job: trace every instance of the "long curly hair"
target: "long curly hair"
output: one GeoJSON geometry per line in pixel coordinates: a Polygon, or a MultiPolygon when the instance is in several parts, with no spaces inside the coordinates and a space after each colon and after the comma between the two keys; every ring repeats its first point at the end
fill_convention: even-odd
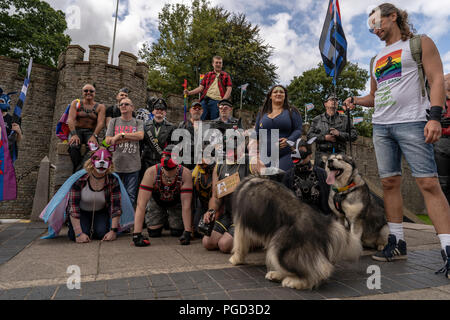
{"type": "Polygon", "coordinates": [[[413,25],[409,23],[408,13],[404,10],[398,8],[392,4],[388,3],[383,3],[376,8],[372,10],[373,11],[369,14],[369,18],[377,9],[380,9],[382,17],[387,17],[393,13],[397,13],[397,17],[396,21],[399,28],[401,32],[401,38],[403,42],[413,37],[416,30],[414,29],[413,25]]]}

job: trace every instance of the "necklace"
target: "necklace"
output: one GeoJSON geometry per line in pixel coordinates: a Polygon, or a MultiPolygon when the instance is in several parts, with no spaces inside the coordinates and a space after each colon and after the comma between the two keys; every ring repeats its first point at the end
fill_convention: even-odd
{"type": "Polygon", "coordinates": [[[163,178],[165,179],[168,185],[171,185],[175,180],[178,174],[178,172],[179,168],[177,167],[175,175],[171,177],[168,176],[166,172],[166,169],[163,168],[162,173],[163,178]]]}
{"type": "Polygon", "coordinates": [[[95,180],[91,182],[90,178],[89,180],[88,178],[89,187],[90,185],[91,190],[95,192],[99,192],[103,190],[104,190],[105,185],[104,182],[102,183],[100,189],[99,186],[100,185],[96,185],[93,182],[95,181],[95,180]],[[95,189],[94,187],[94,184],[95,186],[95,187],[99,188],[99,189],[95,189]]]}

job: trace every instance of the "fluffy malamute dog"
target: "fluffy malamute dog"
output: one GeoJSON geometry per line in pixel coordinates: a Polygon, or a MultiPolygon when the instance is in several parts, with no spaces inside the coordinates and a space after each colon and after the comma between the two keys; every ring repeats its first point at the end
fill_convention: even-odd
{"type": "Polygon", "coordinates": [[[389,230],[383,209],[372,198],[368,186],[362,178],[351,158],[341,154],[332,154],[326,162],[327,182],[331,187],[329,198],[329,206],[333,211],[344,223],[349,224],[352,233],[361,239],[363,247],[373,248],[381,251],[387,242],[389,230]]]}
{"type": "Polygon", "coordinates": [[[326,216],[299,200],[294,193],[278,182],[258,177],[248,177],[239,184],[233,195],[233,212],[235,229],[233,255],[229,261],[234,265],[242,264],[250,248],[254,245],[263,244],[267,250],[266,257],[267,274],[266,279],[282,282],[282,286],[299,289],[311,289],[330,276],[334,268],[334,264],[341,259],[347,259],[358,260],[362,250],[360,241],[333,215],[326,216]]]}

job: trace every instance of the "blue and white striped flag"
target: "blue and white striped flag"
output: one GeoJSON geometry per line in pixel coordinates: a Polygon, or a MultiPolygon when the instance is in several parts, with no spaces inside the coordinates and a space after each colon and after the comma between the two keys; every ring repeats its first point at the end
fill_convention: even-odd
{"type": "MultiPolygon", "coordinates": [[[[27,75],[25,79],[21,90],[20,95],[14,110],[13,117],[13,122],[19,124],[20,126],[21,121],[22,109],[24,105],[30,81],[30,77],[32,66],[33,59],[31,58],[30,57],[29,65],[27,71],[27,75]]],[[[17,148],[17,144],[13,142],[12,149],[12,159],[13,163],[17,158],[18,154],[17,148]]],[[[10,137],[14,134],[16,133],[12,130],[10,134],[10,137]]]]}

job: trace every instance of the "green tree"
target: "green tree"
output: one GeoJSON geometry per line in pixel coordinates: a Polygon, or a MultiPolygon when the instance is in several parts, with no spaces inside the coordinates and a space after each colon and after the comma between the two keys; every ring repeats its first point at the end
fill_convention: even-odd
{"type": "Polygon", "coordinates": [[[264,93],[276,80],[276,66],[268,62],[273,50],[259,36],[259,27],[251,25],[243,14],[233,14],[217,6],[213,8],[207,0],[196,0],[189,6],[183,4],[165,5],[159,15],[159,28],[160,38],[152,44],[147,43],[143,45],[139,54],[141,58],[146,60],[150,67],[149,86],[165,93],[183,92],[181,86],[183,79],[188,79],[188,84],[190,89],[196,88],[199,84],[200,74],[204,74],[212,70],[212,57],[216,55],[222,56],[224,61],[224,70],[231,75],[233,84],[232,99],[237,106],[240,100],[240,91],[237,87],[246,83],[250,83],[243,100],[244,108],[251,109],[259,108],[264,98],[264,93]]]}
{"type": "Polygon", "coordinates": [[[56,66],[57,60],[60,53],[69,45],[71,40],[69,36],[63,33],[67,28],[64,12],[54,10],[46,1],[32,0],[2,0],[0,3],[0,40],[0,55],[6,56],[12,58],[19,59],[23,69],[28,63],[31,56],[34,62],[50,66],[56,66]]]}
{"type": "MultiPolygon", "coordinates": [[[[288,90],[291,104],[298,107],[305,120],[305,105],[309,103],[314,103],[315,108],[307,113],[307,121],[326,111],[323,102],[329,94],[334,93],[334,87],[332,83],[332,78],[326,75],[325,70],[322,63],[319,63],[317,67],[306,71],[302,75],[295,77],[288,86],[288,90]]],[[[359,95],[358,91],[364,90],[370,74],[364,69],[359,68],[357,64],[348,62],[337,80],[337,86],[336,93],[340,102],[344,101],[347,97],[359,95]]],[[[364,122],[356,125],[359,134],[367,136],[371,135],[370,114],[358,105],[352,113],[352,116],[364,116],[364,122]]]]}

